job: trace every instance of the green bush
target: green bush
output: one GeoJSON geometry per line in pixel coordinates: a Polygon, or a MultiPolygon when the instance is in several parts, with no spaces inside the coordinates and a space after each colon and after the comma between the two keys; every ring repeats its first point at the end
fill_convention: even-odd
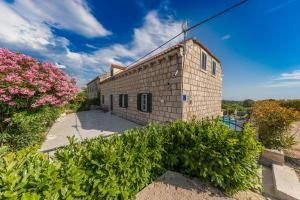
{"type": "Polygon", "coordinates": [[[83,91],[79,92],[75,97],[75,98],[71,100],[69,104],[68,103],[67,108],[76,112],[83,111],[85,111],[90,110],[90,106],[93,105],[100,105],[100,92],[97,93],[97,98],[91,99],[87,99],[86,92],[84,89],[83,91]]]}
{"type": "Polygon", "coordinates": [[[279,101],[280,105],[284,107],[294,109],[298,111],[300,111],[300,100],[283,100],[279,101]]]}
{"type": "Polygon", "coordinates": [[[257,159],[261,146],[255,139],[255,134],[253,128],[247,126],[244,132],[237,132],[229,130],[226,126],[216,122],[214,124],[197,122],[190,123],[178,121],[165,125],[150,125],[144,128],[130,130],[121,135],[115,135],[109,138],[100,137],[87,140],[82,143],[75,143],[74,139],[70,139],[70,145],[57,151],[49,163],[45,156],[37,152],[23,150],[16,153],[8,153],[2,152],[0,159],[0,199],[6,198],[17,199],[125,199],[131,199],[142,189],[168,169],[182,172],[188,175],[199,177],[210,182],[229,193],[253,187],[257,184],[257,159]]]}
{"type": "Polygon", "coordinates": [[[262,146],[257,142],[255,130],[249,124],[245,126],[244,132],[239,132],[231,130],[226,126],[220,123],[213,124],[208,122],[198,123],[200,122],[193,122],[189,123],[185,122],[177,121],[166,127],[165,133],[168,138],[168,143],[165,148],[168,154],[165,157],[165,161],[167,168],[184,173],[188,175],[195,176],[212,183],[223,190],[228,193],[233,193],[240,190],[245,190],[255,186],[258,181],[257,170],[258,169],[257,162],[258,156],[262,146]]]}
{"type": "Polygon", "coordinates": [[[280,149],[287,149],[291,147],[295,143],[293,135],[289,135],[288,131],[290,127],[291,123],[299,119],[300,113],[296,110],[292,108],[289,108],[282,106],[280,101],[265,101],[257,101],[254,106],[253,111],[253,117],[258,130],[258,135],[260,140],[266,148],[282,150],[280,149]]]}
{"type": "Polygon", "coordinates": [[[45,139],[45,133],[49,127],[51,127],[55,121],[60,115],[62,111],[60,108],[52,107],[44,107],[37,110],[26,111],[15,113],[12,116],[9,123],[4,132],[0,133],[0,141],[1,145],[5,145],[9,146],[11,150],[17,150],[25,147],[34,145],[39,144],[45,139]]]}

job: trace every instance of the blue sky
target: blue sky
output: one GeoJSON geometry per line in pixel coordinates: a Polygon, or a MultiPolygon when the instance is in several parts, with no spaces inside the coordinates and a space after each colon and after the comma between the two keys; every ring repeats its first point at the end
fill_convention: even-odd
{"type": "MultiPolygon", "coordinates": [[[[111,62],[127,64],[131,61],[141,56],[180,31],[182,21],[186,19],[191,26],[202,19],[238,2],[234,0],[223,1],[219,0],[206,1],[200,0],[187,1],[155,0],[150,1],[118,0],[103,1],[97,0],[53,0],[49,1],[29,0],[0,0],[0,46],[31,55],[45,61],[49,61],[66,70],[69,75],[77,78],[80,86],[103,72],[108,70],[111,62]]],[[[224,73],[223,84],[223,99],[241,99],[250,98],[254,99],[275,98],[283,99],[290,98],[300,98],[300,0],[249,0],[246,4],[188,33],[188,37],[195,37],[208,48],[221,60],[224,73]]]]}

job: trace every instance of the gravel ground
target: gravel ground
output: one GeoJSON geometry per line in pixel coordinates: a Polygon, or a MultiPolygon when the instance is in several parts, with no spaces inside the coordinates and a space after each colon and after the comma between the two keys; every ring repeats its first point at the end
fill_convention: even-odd
{"type": "Polygon", "coordinates": [[[243,200],[263,200],[267,199],[260,194],[255,193],[250,191],[242,192],[237,194],[232,197],[229,197],[223,193],[219,190],[204,183],[197,179],[192,180],[178,173],[170,171],[168,171],[157,180],[149,185],[136,195],[136,200],[203,200],[230,200],[234,199],[243,200]]]}

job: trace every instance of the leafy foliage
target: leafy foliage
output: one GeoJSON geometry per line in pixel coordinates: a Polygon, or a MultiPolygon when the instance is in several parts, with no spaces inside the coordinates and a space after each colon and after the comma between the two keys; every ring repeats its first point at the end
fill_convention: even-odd
{"type": "Polygon", "coordinates": [[[167,131],[164,132],[169,138],[166,147],[166,151],[169,154],[165,156],[167,168],[182,172],[189,175],[198,177],[212,183],[223,190],[228,193],[233,193],[240,190],[245,190],[255,186],[258,181],[257,170],[257,163],[258,155],[261,150],[261,145],[257,142],[255,130],[247,123],[243,132],[237,132],[232,130],[220,123],[213,124],[208,122],[192,122],[190,123],[178,121],[167,127],[167,131]]]}
{"type": "Polygon", "coordinates": [[[10,117],[14,113],[34,109],[42,106],[46,106],[50,105],[56,107],[66,104],[78,91],[75,79],[69,79],[64,71],[54,66],[53,64],[40,62],[33,58],[19,53],[12,52],[6,49],[0,48],[0,125],[5,119],[10,117]]]}
{"type": "Polygon", "coordinates": [[[289,148],[294,144],[294,137],[288,134],[287,132],[292,122],[299,119],[300,113],[294,109],[281,106],[280,101],[259,101],[255,103],[253,110],[253,116],[256,125],[258,129],[259,138],[263,144],[267,148],[277,149],[279,150],[289,148]]]}
{"type": "Polygon", "coordinates": [[[4,132],[0,133],[0,146],[6,145],[10,147],[10,150],[17,150],[25,147],[34,145],[39,144],[44,140],[45,135],[44,135],[47,130],[55,121],[59,117],[62,112],[60,108],[47,107],[43,107],[36,110],[26,111],[15,113],[11,117],[6,129],[4,132]]]}
{"type": "Polygon", "coordinates": [[[280,103],[280,105],[284,107],[294,109],[300,112],[300,100],[282,100],[278,102],[280,103]]]}
{"type": "Polygon", "coordinates": [[[97,93],[97,98],[92,99],[88,99],[87,96],[86,91],[84,90],[80,92],[75,96],[75,98],[71,100],[67,107],[68,108],[76,112],[90,110],[90,106],[93,105],[100,105],[100,92],[97,93]]]}
{"type": "Polygon", "coordinates": [[[255,101],[250,99],[247,99],[243,101],[238,101],[222,100],[222,108],[225,112],[226,115],[232,115],[237,111],[246,113],[250,113],[253,105],[255,101]]]}
{"type": "Polygon", "coordinates": [[[67,108],[72,110],[76,112],[81,111],[89,110],[89,106],[87,97],[86,92],[84,89],[83,91],[82,91],[78,93],[77,94],[69,103],[67,106],[67,108]]]}
{"type": "Polygon", "coordinates": [[[217,121],[215,123],[187,122],[179,121],[164,125],[153,124],[143,128],[130,130],[121,135],[115,135],[109,138],[100,137],[87,140],[82,143],[75,143],[74,137],[70,139],[70,145],[57,151],[49,163],[45,156],[30,149],[20,151],[16,153],[8,153],[2,148],[0,152],[0,199],[125,199],[130,199],[148,184],[162,174],[164,170],[169,169],[179,171],[188,175],[200,177],[212,183],[229,193],[252,187],[257,183],[256,162],[261,146],[255,139],[254,129],[248,125],[242,133],[231,131],[224,125],[217,121]]]}

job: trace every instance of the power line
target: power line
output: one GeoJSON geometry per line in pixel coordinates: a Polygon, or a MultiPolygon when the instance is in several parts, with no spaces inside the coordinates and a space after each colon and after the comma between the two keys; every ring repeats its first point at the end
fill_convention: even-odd
{"type": "Polygon", "coordinates": [[[250,0],[243,0],[238,3],[223,10],[214,15],[207,18],[199,22],[194,25],[183,31],[182,31],[165,42],[156,48],[152,50],[143,56],[139,58],[133,62],[127,65],[126,67],[127,67],[134,64],[143,59],[154,52],[162,47],[173,40],[178,37],[185,32],[187,32],[215,18],[226,13],[235,8],[245,3],[250,0]]]}

